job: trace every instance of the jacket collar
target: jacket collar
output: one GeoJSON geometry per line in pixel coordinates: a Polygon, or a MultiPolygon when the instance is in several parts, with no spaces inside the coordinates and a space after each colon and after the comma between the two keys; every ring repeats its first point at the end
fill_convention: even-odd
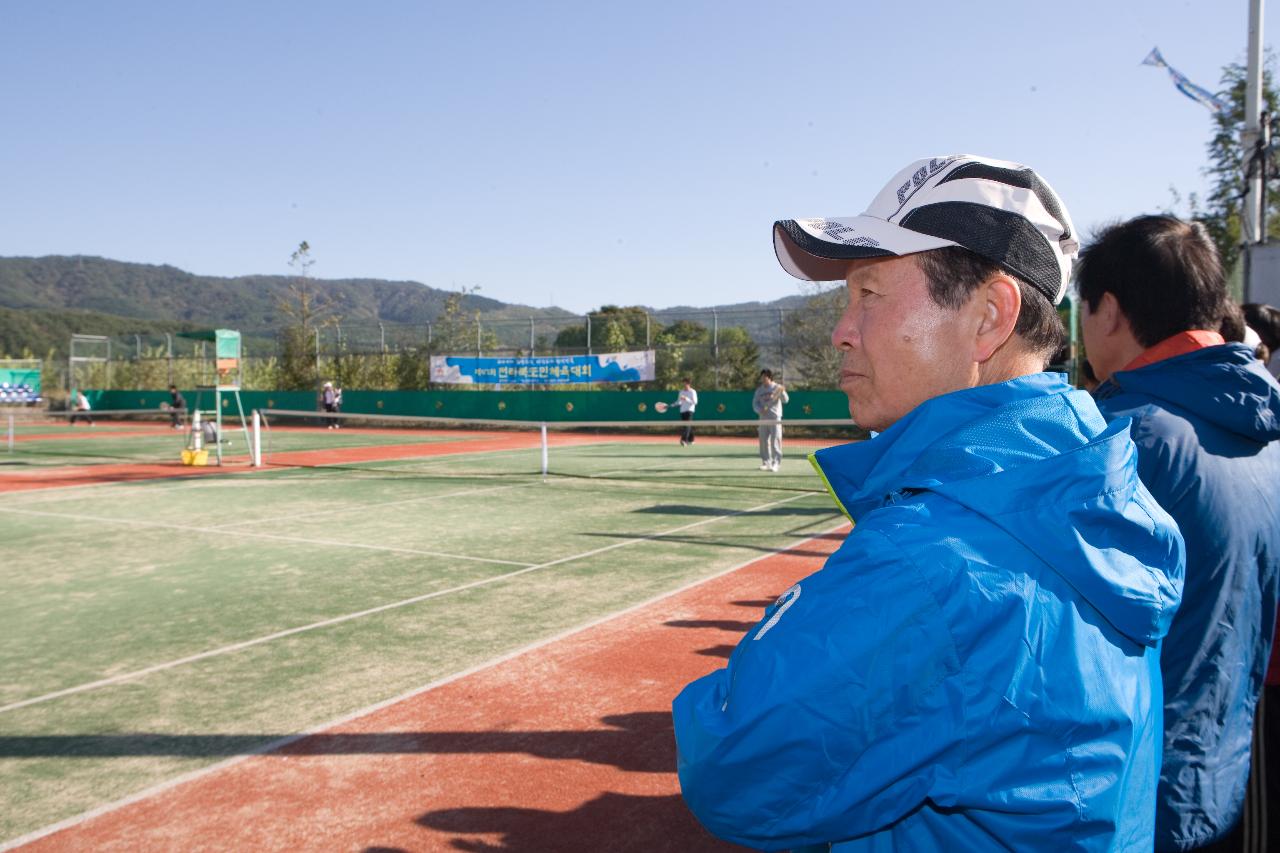
{"type": "Polygon", "coordinates": [[[843,512],[854,522],[867,512],[880,506],[903,490],[928,488],[938,483],[937,474],[923,466],[916,470],[913,464],[940,439],[1004,406],[1072,390],[1062,374],[1036,373],[1000,383],[956,391],[925,401],[884,432],[869,440],[819,450],[809,457],[843,512]]]}

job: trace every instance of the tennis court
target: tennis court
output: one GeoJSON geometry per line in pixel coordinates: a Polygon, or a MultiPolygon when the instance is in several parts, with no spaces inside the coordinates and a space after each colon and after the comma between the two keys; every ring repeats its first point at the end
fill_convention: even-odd
{"type": "MultiPolygon", "coordinates": [[[[171,462],[184,438],[161,422],[98,421],[97,425],[21,425],[0,469],[0,541],[4,541],[0,709],[0,845],[234,756],[244,755],[593,623],[832,530],[842,520],[799,448],[791,447],[779,473],[759,472],[750,437],[705,435],[692,447],[680,447],[673,432],[567,431],[550,436],[551,474],[541,475],[542,442],[536,433],[346,422],[340,430],[277,418],[267,433],[266,468],[245,465],[229,429],[228,466],[197,475],[171,462]],[[82,486],[4,491],[6,479],[28,483],[61,470],[113,471],[133,464],[168,474],[82,486]]],[[[510,689],[551,702],[563,684],[531,677],[510,689]]],[[[740,616],[742,633],[776,589],[769,588],[740,616]]],[[[694,661],[703,672],[719,665],[714,654],[694,661]]]]}

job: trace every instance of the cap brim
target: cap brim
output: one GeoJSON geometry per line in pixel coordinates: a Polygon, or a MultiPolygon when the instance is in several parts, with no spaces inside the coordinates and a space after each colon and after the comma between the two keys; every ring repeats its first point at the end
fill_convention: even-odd
{"type": "Polygon", "coordinates": [[[846,277],[849,261],[868,258],[900,256],[955,245],[954,242],[910,231],[876,217],[861,215],[842,219],[784,220],[774,223],[774,245],[777,258],[784,270],[798,279],[814,281],[839,281],[846,277]]]}

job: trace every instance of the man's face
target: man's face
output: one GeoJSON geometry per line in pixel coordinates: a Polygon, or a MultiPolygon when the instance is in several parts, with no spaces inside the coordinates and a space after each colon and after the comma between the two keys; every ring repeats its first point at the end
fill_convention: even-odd
{"type": "Polygon", "coordinates": [[[832,335],[832,342],[843,354],[840,385],[848,397],[851,417],[864,428],[882,432],[921,403],[936,396],[974,385],[975,366],[972,357],[973,336],[966,332],[972,312],[953,310],[937,305],[929,294],[927,279],[912,256],[858,260],[851,263],[847,274],[848,304],[832,335]]]}
{"type": "Polygon", "coordinates": [[[1103,382],[1122,366],[1116,363],[1112,342],[1105,332],[1106,317],[1105,310],[1108,306],[1104,305],[1101,300],[1097,311],[1091,309],[1087,300],[1081,299],[1080,304],[1080,317],[1082,338],[1085,351],[1098,379],[1103,382]]]}

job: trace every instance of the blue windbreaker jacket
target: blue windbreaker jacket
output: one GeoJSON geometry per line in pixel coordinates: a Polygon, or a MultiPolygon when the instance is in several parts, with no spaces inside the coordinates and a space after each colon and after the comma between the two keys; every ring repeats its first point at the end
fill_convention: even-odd
{"type": "Polygon", "coordinates": [[[1184,602],[1171,627],[1161,655],[1165,695],[1164,757],[1158,797],[1156,850],[1183,850],[1206,844],[1230,830],[1241,814],[1248,775],[1255,704],[1264,678],[1275,624],[1280,539],[1280,387],[1244,345],[1234,344],[1201,349],[1135,370],[1118,372],[1095,392],[1105,417],[1131,419],[1140,477],[1160,504],[1175,518],[1186,540],[1187,566],[1184,602]]]}
{"type": "Polygon", "coordinates": [[[736,648],[727,667],[689,684],[673,703],[680,783],[688,806],[708,829],[727,840],[767,850],[833,843],[836,851],[1150,850],[1162,723],[1158,648],[1180,599],[1184,546],[1175,526],[1139,482],[1126,422],[1107,426],[1087,393],[1072,390],[1058,374],[1038,374],[930,399],[874,440],[818,451],[814,461],[856,528],[821,570],[786,591],[736,648]]]}

